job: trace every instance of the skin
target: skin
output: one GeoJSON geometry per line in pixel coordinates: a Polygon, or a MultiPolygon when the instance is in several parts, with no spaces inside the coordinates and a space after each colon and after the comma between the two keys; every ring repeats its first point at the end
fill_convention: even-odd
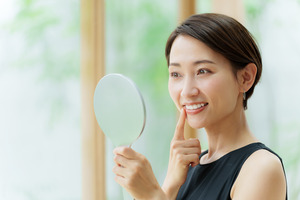
{"type": "MultiPolygon", "coordinates": [[[[244,110],[242,105],[244,92],[249,90],[253,84],[256,73],[256,66],[251,62],[243,69],[238,71],[236,75],[233,73],[231,64],[226,58],[212,50],[203,43],[189,36],[181,35],[175,39],[170,53],[169,80],[169,94],[180,112],[180,115],[171,144],[168,171],[163,186],[159,186],[154,175],[150,164],[144,156],[127,147],[119,147],[114,150],[116,165],[113,170],[116,175],[115,180],[137,199],[175,199],[180,187],[186,180],[189,165],[194,166],[212,162],[232,151],[251,143],[258,141],[251,132],[247,124],[244,110]],[[209,144],[209,152],[198,159],[201,152],[201,147],[198,139],[184,140],[184,125],[186,120],[192,128],[205,128],[209,144]],[[205,105],[196,109],[189,109],[190,105],[205,105]]],[[[250,199],[279,200],[285,199],[286,185],[284,174],[280,161],[276,156],[265,150],[259,150],[252,154],[245,162],[233,186],[230,194],[232,199],[246,200],[250,199]]]]}

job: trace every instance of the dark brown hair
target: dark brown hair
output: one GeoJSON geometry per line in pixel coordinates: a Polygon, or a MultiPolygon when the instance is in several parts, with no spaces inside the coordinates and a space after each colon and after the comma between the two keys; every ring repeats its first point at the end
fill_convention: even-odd
{"type": "Polygon", "coordinates": [[[205,14],[200,14],[191,16],[186,20],[171,33],[166,44],[165,53],[168,65],[169,67],[169,58],[172,45],[178,35],[188,35],[199,40],[215,51],[219,53],[229,60],[231,63],[233,71],[236,75],[237,71],[244,68],[248,63],[254,63],[257,68],[257,72],[255,80],[252,87],[246,92],[246,99],[242,102],[245,110],[247,107],[247,101],[253,93],[254,89],[260,78],[262,71],[262,61],[260,52],[251,34],[244,26],[234,19],[225,15],[210,13],[205,14]]]}

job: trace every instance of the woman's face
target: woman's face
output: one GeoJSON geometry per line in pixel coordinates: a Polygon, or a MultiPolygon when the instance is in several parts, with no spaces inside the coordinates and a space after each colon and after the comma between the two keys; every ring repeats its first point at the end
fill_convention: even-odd
{"type": "Polygon", "coordinates": [[[170,95],[178,109],[184,108],[186,110],[188,123],[194,128],[200,128],[215,125],[228,117],[232,116],[238,106],[242,107],[242,101],[238,101],[240,91],[238,83],[231,66],[230,61],[220,54],[214,51],[200,41],[192,37],[185,35],[179,35],[173,43],[170,54],[169,61],[169,82],[168,86],[170,95]]]}

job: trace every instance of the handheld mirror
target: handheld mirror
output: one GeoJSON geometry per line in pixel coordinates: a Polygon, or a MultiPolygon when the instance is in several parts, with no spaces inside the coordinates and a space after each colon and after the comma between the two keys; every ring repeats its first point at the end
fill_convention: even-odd
{"type": "Polygon", "coordinates": [[[131,146],[134,141],[140,136],[145,127],[146,113],[144,102],[141,94],[136,86],[133,81],[123,75],[119,74],[108,74],[101,79],[98,83],[95,90],[94,97],[94,111],[99,125],[104,133],[112,142],[116,146],[122,146],[124,145],[131,146]]]}

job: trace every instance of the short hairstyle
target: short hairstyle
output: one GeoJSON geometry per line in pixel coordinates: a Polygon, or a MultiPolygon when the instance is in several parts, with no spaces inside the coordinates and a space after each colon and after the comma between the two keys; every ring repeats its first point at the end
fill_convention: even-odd
{"type": "Polygon", "coordinates": [[[192,15],[187,19],[172,32],[167,41],[165,51],[165,55],[169,67],[169,60],[171,48],[174,41],[178,35],[188,35],[202,42],[215,51],[222,55],[230,61],[234,73],[236,74],[238,70],[245,68],[247,64],[254,63],[257,68],[257,73],[253,85],[246,93],[245,99],[243,102],[244,109],[247,109],[247,101],[253,93],[255,87],[261,77],[262,69],[262,61],[259,49],[251,33],[241,24],[236,20],[226,15],[211,13],[202,14],[192,15]]]}

